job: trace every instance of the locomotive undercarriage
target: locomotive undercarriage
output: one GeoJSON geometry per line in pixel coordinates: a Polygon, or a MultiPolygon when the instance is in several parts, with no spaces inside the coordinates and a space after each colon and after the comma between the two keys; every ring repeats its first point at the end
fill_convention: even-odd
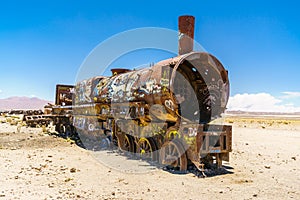
{"type": "Polygon", "coordinates": [[[116,147],[127,154],[150,161],[154,161],[180,171],[186,171],[189,164],[194,164],[199,170],[203,170],[204,165],[208,167],[214,166],[218,167],[222,167],[222,160],[229,161],[229,153],[231,150],[231,138],[232,140],[231,126],[201,124],[188,121],[183,121],[179,124],[175,121],[167,122],[152,118],[151,123],[141,119],[139,115],[141,108],[137,107],[135,115],[129,112],[124,111],[123,118],[116,120],[106,114],[100,115],[74,115],[74,118],[69,116],[61,117],[55,121],[57,130],[68,135],[79,135],[83,145],[88,149],[93,150],[109,149],[116,147]],[[77,121],[85,122],[80,126],[77,121]]]}

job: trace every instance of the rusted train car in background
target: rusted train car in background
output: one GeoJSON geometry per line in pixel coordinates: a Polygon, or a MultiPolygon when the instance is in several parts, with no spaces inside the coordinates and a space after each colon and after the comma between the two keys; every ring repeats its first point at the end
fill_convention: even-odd
{"type": "Polygon", "coordinates": [[[229,95],[229,86],[228,73],[219,60],[207,52],[193,52],[194,24],[194,16],[180,16],[179,21],[179,56],[162,61],[150,67],[137,70],[121,69],[113,69],[111,77],[98,76],[79,82],[74,86],[57,85],[56,106],[52,107],[52,113],[57,131],[69,134],[78,133],[85,146],[94,145],[90,141],[98,141],[100,145],[102,139],[107,138],[114,144],[124,151],[132,152],[147,159],[156,160],[163,164],[176,168],[182,171],[186,170],[189,163],[193,163],[197,168],[202,169],[204,164],[216,162],[219,168],[222,164],[222,160],[229,161],[229,153],[232,147],[232,126],[210,123],[225,111],[229,95]]]}

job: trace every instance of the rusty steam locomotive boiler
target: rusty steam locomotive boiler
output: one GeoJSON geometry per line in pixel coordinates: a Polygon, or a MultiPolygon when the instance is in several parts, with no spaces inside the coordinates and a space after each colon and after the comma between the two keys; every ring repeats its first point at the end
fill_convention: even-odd
{"type": "MultiPolygon", "coordinates": [[[[158,161],[163,164],[176,168],[182,171],[186,170],[188,163],[193,163],[201,170],[206,163],[212,164],[215,160],[218,167],[222,166],[222,160],[229,161],[229,153],[231,149],[232,137],[231,126],[210,123],[225,111],[229,95],[229,86],[228,73],[219,60],[209,53],[193,51],[194,25],[194,16],[180,16],[179,21],[179,56],[161,61],[150,67],[137,70],[121,69],[112,69],[112,77],[100,76],[81,81],[75,86],[75,94],[72,107],[73,113],[68,124],[72,124],[83,139],[99,141],[100,137],[108,137],[110,141],[118,146],[121,150],[135,153],[144,158],[158,161]]],[[[60,111],[64,106],[59,106],[60,111]]]]}

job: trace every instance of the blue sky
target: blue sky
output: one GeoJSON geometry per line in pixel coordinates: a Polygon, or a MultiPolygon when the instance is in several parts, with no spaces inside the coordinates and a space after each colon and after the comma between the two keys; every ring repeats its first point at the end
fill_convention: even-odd
{"type": "MultiPolygon", "coordinates": [[[[15,1],[1,1],[0,6],[0,98],[12,96],[35,96],[49,100],[54,100],[55,87],[56,83],[74,84],[77,72],[85,57],[101,42],[115,34],[131,29],[143,27],[159,27],[177,30],[177,19],[179,15],[186,14],[195,15],[196,21],[195,40],[201,44],[207,51],[215,55],[229,71],[231,86],[231,96],[253,94],[261,98],[261,94],[267,94],[278,101],[272,101],[275,106],[291,106],[298,109],[300,105],[300,18],[298,1],[260,1],[256,0],[242,1],[146,1],[138,0],[116,1],[73,1],[69,0],[61,1],[15,1]]],[[[132,63],[124,59],[124,67],[134,66],[157,61],[167,58],[170,54],[147,51],[145,57],[138,53],[132,63]]]]}

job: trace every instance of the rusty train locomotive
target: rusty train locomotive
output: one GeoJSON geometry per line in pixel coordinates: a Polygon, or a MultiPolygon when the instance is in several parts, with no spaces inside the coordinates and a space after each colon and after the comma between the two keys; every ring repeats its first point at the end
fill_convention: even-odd
{"type": "Polygon", "coordinates": [[[58,132],[78,133],[87,148],[93,148],[95,144],[89,141],[96,141],[100,144],[103,138],[108,138],[111,143],[116,145],[123,151],[131,152],[146,159],[156,160],[163,164],[177,168],[182,171],[186,170],[189,163],[193,163],[197,168],[202,169],[204,164],[216,162],[217,166],[222,166],[222,160],[229,161],[229,154],[231,150],[232,136],[231,126],[210,123],[225,111],[229,95],[229,86],[228,73],[217,58],[205,52],[193,52],[194,16],[180,16],[179,21],[179,56],[164,60],[150,67],[137,70],[119,69],[113,69],[111,77],[98,76],[77,83],[75,87],[69,86],[57,86],[65,89],[65,93],[57,91],[56,105],[51,109],[58,132]],[[73,97],[67,97],[72,89],[73,97]]]}

